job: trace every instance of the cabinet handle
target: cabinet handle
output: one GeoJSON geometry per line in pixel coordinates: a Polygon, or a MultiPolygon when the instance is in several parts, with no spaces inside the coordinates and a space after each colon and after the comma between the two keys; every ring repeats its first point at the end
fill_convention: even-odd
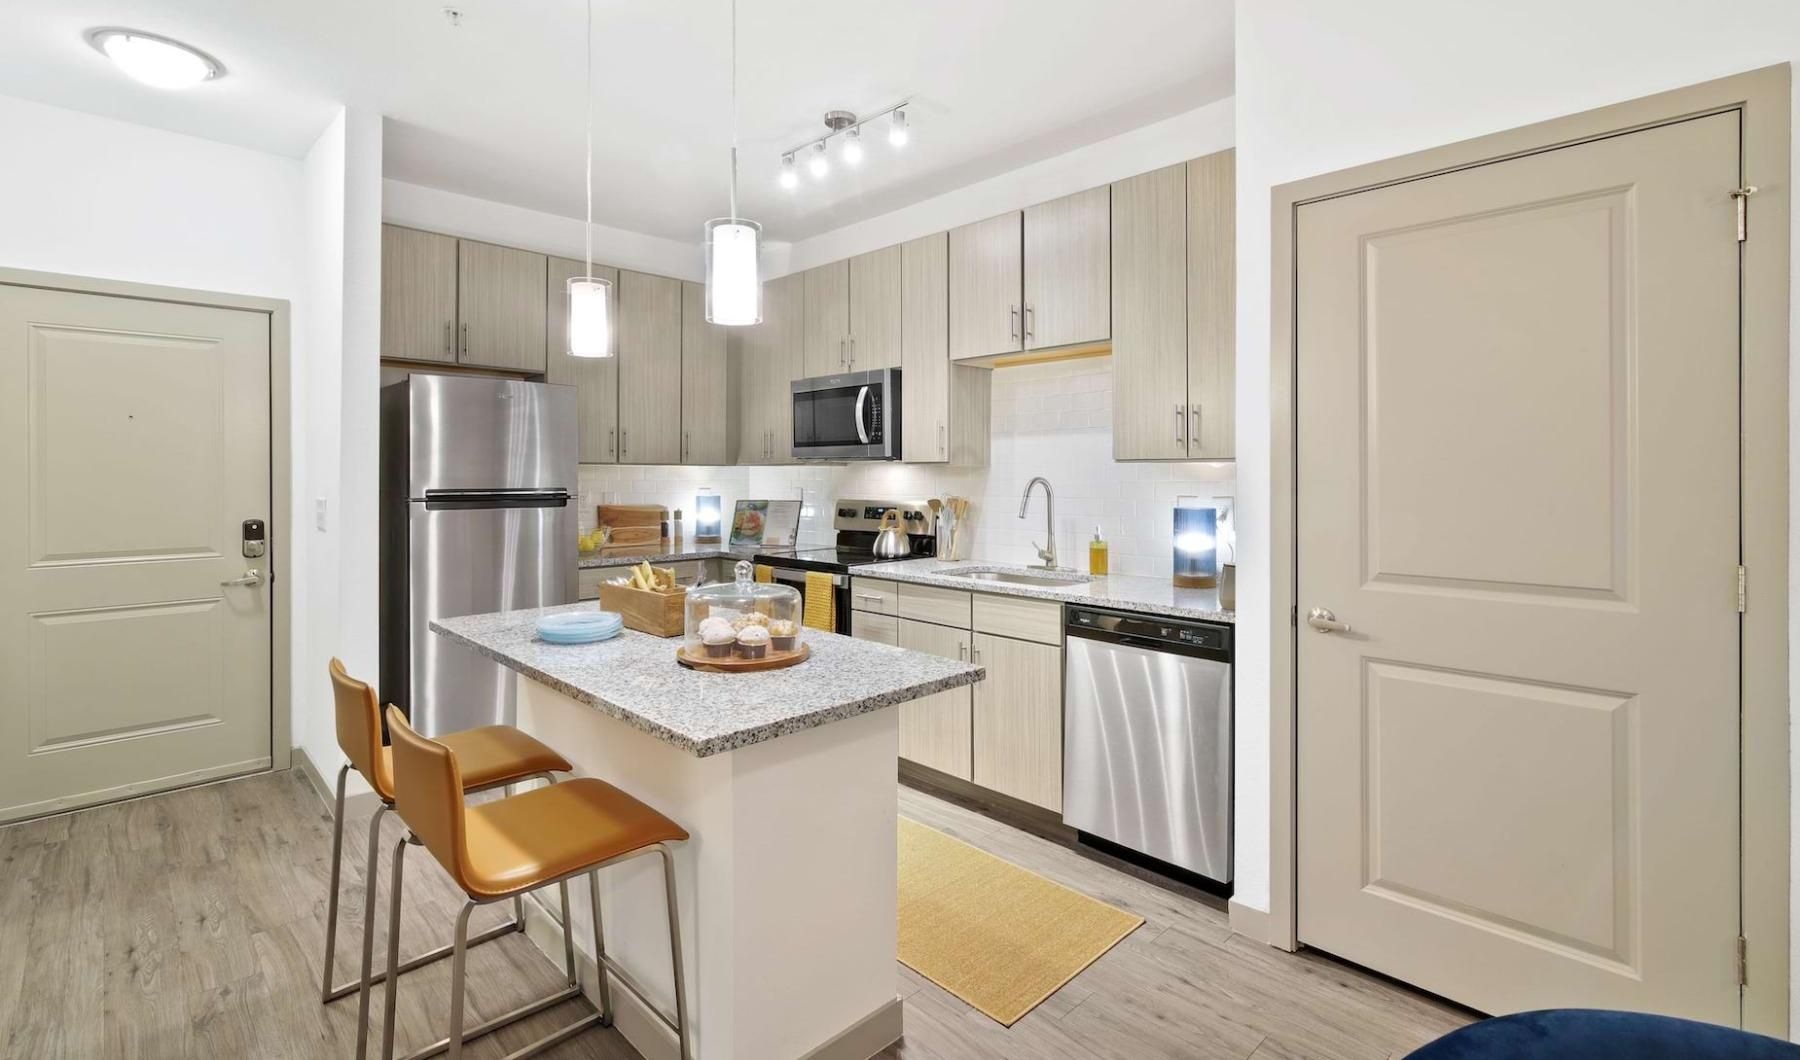
{"type": "Polygon", "coordinates": [[[980,663],[980,657],[978,647],[971,645],[969,651],[970,651],[969,660],[973,663],[980,663]]]}
{"type": "Polygon", "coordinates": [[[859,593],[855,595],[857,599],[878,603],[883,602],[885,598],[880,595],[859,593]]]}
{"type": "Polygon", "coordinates": [[[1201,405],[1197,403],[1191,406],[1191,423],[1190,436],[1193,446],[1199,447],[1201,443],[1201,405]]]}
{"type": "Polygon", "coordinates": [[[941,454],[947,455],[945,436],[945,426],[941,421],[938,425],[939,450],[941,454]]]}
{"type": "Polygon", "coordinates": [[[453,344],[453,325],[450,321],[446,321],[444,328],[443,351],[447,357],[455,357],[455,350],[453,344]]]}
{"type": "Polygon", "coordinates": [[[964,660],[966,657],[967,646],[959,641],[958,652],[959,660],[964,660]]]}
{"type": "Polygon", "coordinates": [[[468,326],[465,321],[461,326],[461,354],[466,357],[468,353],[468,326]]]}
{"type": "Polygon", "coordinates": [[[856,349],[857,341],[855,335],[848,338],[849,350],[849,359],[846,368],[853,371],[856,358],[856,349]]]}
{"type": "Polygon", "coordinates": [[[620,455],[622,457],[628,453],[628,432],[621,428],[619,433],[620,439],[620,455]]]}
{"type": "Polygon", "coordinates": [[[1034,337],[1034,307],[1027,303],[1024,308],[1024,338],[1029,341],[1034,337]]]}
{"type": "Polygon", "coordinates": [[[609,435],[608,455],[612,456],[616,455],[617,447],[617,428],[609,428],[609,435]]]}
{"type": "Polygon", "coordinates": [[[1016,341],[1020,338],[1020,334],[1019,330],[1020,320],[1019,308],[1015,305],[1009,305],[1009,336],[1016,341]]]}
{"type": "Polygon", "coordinates": [[[1178,403],[1173,406],[1176,423],[1175,441],[1180,445],[1185,445],[1186,438],[1184,433],[1186,421],[1185,407],[1178,403]]]}
{"type": "Polygon", "coordinates": [[[689,432],[683,432],[682,449],[682,457],[684,461],[688,458],[691,449],[689,432]]]}

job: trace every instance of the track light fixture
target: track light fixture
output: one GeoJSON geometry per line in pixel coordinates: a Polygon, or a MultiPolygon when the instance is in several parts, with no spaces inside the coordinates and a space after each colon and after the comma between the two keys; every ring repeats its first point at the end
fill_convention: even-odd
{"type": "Polygon", "coordinates": [[[830,174],[830,143],[835,138],[842,137],[838,155],[847,167],[858,167],[867,156],[862,130],[864,125],[885,117],[889,120],[888,143],[897,148],[908,142],[909,124],[905,110],[911,100],[903,101],[861,116],[849,111],[834,110],[824,113],[823,122],[828,131],[823,137],[796,145],[782,153],[778,182],[783,189],[793,190],[799,185],[796,158],[804,156],[808,173],[816,180],[822,180],[830,174]]]}

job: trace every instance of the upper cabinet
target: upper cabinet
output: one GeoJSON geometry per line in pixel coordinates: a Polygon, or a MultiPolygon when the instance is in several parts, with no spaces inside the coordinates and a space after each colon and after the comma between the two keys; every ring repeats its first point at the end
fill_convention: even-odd
{"type": "Polygon", "coordinates": [[[457,274],[457,240],[453,237],[384,224],[382,234],[381,357],[395,359],[452,363],[456,362],[457,274]]]}
{"type": "Polygon", "coordinates": [[[849,261],[839,261],[807,270],[801,276],[804,309],[802,333],[805,377],[825,376],[849,371],[849,261]]]}
{"type": "Polygon", "coordinates": [[[1112,190],[1112,335],[1114,382],[1114,455],[1116,459],[1231,459],[1234,455],[1234,153],[1230,150],[1114,183],[1112,190]]]}
{"type": "Polygon", "coordinates": [[[718,465],[730,463],[733,428],[728,389],[728,328],[705,321],[705,289],[701,283],[682,283],[681,355],[680,397],[681,405],[681,462],[685,464],[718,465]]]}
{"type": "Polygon", "coordinates": [[[948,279],[948,234],[939,233],[904,243],[900,248],[900,272],[902,403],[902,457],[908,463],[985,464],[989,458],[991,369],[951,364],[948,354],[950,295],[948,279]]]}
{"type": "Polygon", "coordinates": [[[752,327],[732,329],[736,348],[734,365],[738,429],[737,464],[783,464],[793,462],[791,382],[808,374],[803,353],[805,322],[805,274],[791,274],[763,283],[763,322],[752,327]]]}
{"type": "Polygon", "coordinates": [[[949,348],[952,361],[1023,350],[1021,311],[1023,284],[1021,231],[1022,213],[1013,212],[953,229],[948,233],[949,287],[956,294],[950,301],[949,348]]]}
{"type": "Polygon", "coordinates": [[[1023,306],[1021,323],[1025,350],[1047,349],[1106,341],[1111,334],[1109,235],[1111,221],[1110,188],[1100,187],[1030,207],[1023,213],[1023,306]]]}
{"type": "Polygon", "coordinates": [[[547,301],[547,257],[542,254],[462,239],[458,243],[458,363],[530,373],[545,372],[547,301]]]}
{"type": "Polygon", "coordinates": [[[619,312],[616,325],[619,368],[619,462],[635,464],[677,464],[681,462],[682,352],[682,281],[620,269],[618,285],[619,312]]]}
{"type": "MultiPolygon", "coordinates": [[[[567,351],[568,301],[567,280],[587,273],[584,261],[555,257],[548,260],[548,299],[546,364],[545,379],[549,383],[575,386],[579,432],[579,460],[583,463],[613,463],[618,460],[617,441],[619,398],[618,356],[599,358],[572,358],[567,351]]],[[[615,322],[612,339],[613,353],[617,353],[618,269],[595,265],[591,274],[612,281],[608,317],[615,322]]]]}
{"type": "Polygon", "coordinates": [[[892,246],[808,270],[802,274],[804,309],[803,341],[805,378],[896,366],[900,365],[901,333],[900,246],[892,246]]]}

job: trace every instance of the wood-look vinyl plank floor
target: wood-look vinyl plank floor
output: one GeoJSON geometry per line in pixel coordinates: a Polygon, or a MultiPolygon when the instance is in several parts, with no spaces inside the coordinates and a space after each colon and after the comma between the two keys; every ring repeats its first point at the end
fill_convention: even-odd
{"type": "MultiPolygon", "coordinates": [[[[338,1058],[353,1053],[356,999],[318,1004],[331,837],[329,814],[299,772],[268,774],[0,828],[0,998],[0,1057],[62,1058],[338,1058]]],[[[901,813],[1040,874],[1147,918],[1145,924],[1009,1029],[1001,1026],[903,965],[896,964],[895,992],[905,999],[907,1037],[879,1055],[890,1060],[1086,1060],[1119,1058],[1384,1060],[1466,1022],[1469,1014],[1326,957],[1281,952],[1232,934],[1221,904],[1170,890],[955,803],[901,787],[901,813]]],[[[515,934],[470,950],[469,1020],[490,1017],[557,988],[561,971],[523,937],[515,934]]],[[[408,852],[401,950],[410,954],[448,941],[460,897],[428,855],[416,848],[408,852]]],[[[447,1019],[448,961],[405,975],[398,998],[397,1049],[408,1051],[440,1036],[447,1019]]],[[[345,982],[359,966],[367,817],[346,822],[336,978],[345,982]]],[[[592,1010],[577,999],[472,1045],[470,1060],[492,1060],[592,1010]]],[[[560,1060],[626,1060],[639,1055],[616,1032],[592,1030],[544,1054],[560,1060]]],[[[378,961],[385,952],[387,881],[397,822],[384,823],[374,935],[378,961]]],[[[477,911],[472,931],[506,916],[504,906],[477,911]]]]}

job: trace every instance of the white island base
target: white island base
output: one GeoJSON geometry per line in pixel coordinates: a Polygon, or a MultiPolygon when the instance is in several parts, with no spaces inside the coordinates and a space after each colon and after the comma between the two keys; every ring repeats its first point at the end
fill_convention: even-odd
{"type": "MultiPolygon", "coordinates": [[[[802,1057],[864,1059],[901,1037],[903,1014],[896,992],[897,901],[897,714],[889,707],[701,758],[523,675],[516,675],[519,726],[569,757],[579,774],[605,779],[676,820],[692,837],[674,850],[695,1058],[706,1060],[795,1060],[802,1057]]],[[[602,901],[607,952],[673,1016],[674,1006],[660,864],[651,856],[602,871],[602,901]]],[[[649,1060],[677,1057],[675,1038],[626,990],[614,987],[616,1027],[649,1060]]],[[[548,911],[559,908],[554,889],[540,892],[528,915],[531,936],[560,967],[563,935],[548,911]]],[[[585,991],[598,1007],[586,886],[570,886],[585,991]]]]}

